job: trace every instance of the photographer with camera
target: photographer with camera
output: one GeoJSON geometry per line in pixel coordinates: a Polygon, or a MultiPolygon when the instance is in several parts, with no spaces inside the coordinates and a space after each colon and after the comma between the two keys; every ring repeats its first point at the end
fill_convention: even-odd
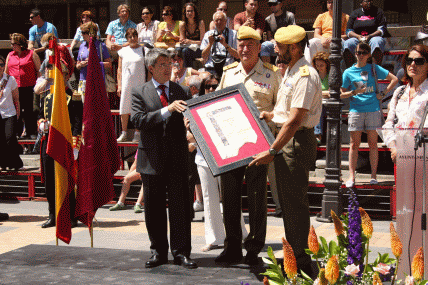
{"type": "Polygon", "coordinates": [[[232,63],[238,58],[237,47],[237,42],[236,31],[230,29],[226,27],[226,15],[221,11],[217,11],[213,16],[213,20],[215,24],[215,29],[207,32],[205,34],[201,44],[202,58],[204,59],[206,71],[221,76],[223,72],[223,67],[232,63]]]}

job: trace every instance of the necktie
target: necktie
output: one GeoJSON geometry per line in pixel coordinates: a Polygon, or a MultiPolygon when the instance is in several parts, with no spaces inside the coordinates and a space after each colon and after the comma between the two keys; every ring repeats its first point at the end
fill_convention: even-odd
{"type": "Polygon", "coordinates": [[[162,91],[160,97],[161,102],[163,107],[169,106],[168,105],[168,99],[165,91],[166,87],[165,85],[159,85],[159,87],[161,90],[162,91]]]}

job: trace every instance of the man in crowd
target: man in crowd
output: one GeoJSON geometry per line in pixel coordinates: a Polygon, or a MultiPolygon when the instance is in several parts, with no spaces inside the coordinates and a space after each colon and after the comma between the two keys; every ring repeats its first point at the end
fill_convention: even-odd
{"type": "Polygon", "coordinates": [[[105,33],[107,37],[106,40],[106,45],[113,57],[117,58],[117,51],[126,46],[129,45],[125,36],[126,32],[128,28],[132,28],[136,29],[136,24],[129,19],[130,11],[129,5],[123,4],[118,6],[117,11],[119,18],[109,23],[109,24],[105,33]]]}
{"type": "Polygon", "coordinates": [[[303,55],[304,49],[307,42],[305,30],[301,27],[294,25],[278,29],[274,36],[280,56],[288,65],[286,72],[279,91],[276,105],[273,112],[261,112],[260,117],[268,121],[273,121],[280,130],[270,149],[255,156],[249,167],[264,165],[274,161],[279,198],[283,214],[283,220],[286,238],[292,248],[297,260],[297,268],[314,278],[310,255],[305,253],[310,226],[309,205],[307,196],[309,172],[315,162],[317,144],[314,133],[314,126],[318,124],[321,112],[322,103],[321,101],[322,95],[320,79],[316,71],[305,59],[303,55]],[[275,157],[281,149],[283,154],[275,157]]]}
{"type": "Polygon", "coordinates": [[[238,30],[242,26],[248,26],[254,29],[262,36],[265,26],[265,22],[262,15],[257,12],[258,8],[258,0],[246,0],[244,5],[246,10],[242,12],[235,15],[234,20],[234,30],[238,30]]]}
{"type": "MultiPolygon", "coordinates": [[[[254,265],[258,263],[258,255],[263,248],[265,243],[267,220],[267,201],[266,194],[267,172],[267,165],[242,167],[221,175],[221,187],[223,202],[223,209],[226,237],[224,251],[214,260],[219,263],[239,263],[242,258],[242,233],[240,224],[241,212],[241,188],[244,176],[246,180],[248,200],[250,232],[245,240],[244,245],[247,252],[245,259],[245,264],[254,265]]],[[[238,42],[237,51],[241,63],[236,62],[224,68],[223,76],[217,90],[240,83],[244,84],[259,111],[271,112],[275,105],[276,97],[281,81],[281,76],[277,68],[268,63],[263,63],[258,56],[260,49],[260,34],[252,28],[247,26],[240,26],[237,36],[238,42]]]]}
{"type": "Polygon", "coordinates": [[[206,32],[201,43],[202,57],[205,63],[205,69],[209,72],[221,76],[224,67],[234,62],[238,57],[236,49],[237,45],[236,38],[236,31],[230,29],[226,27],[226,16],[223,12],[219,11],[213,14],[213,19],[215,23],[215,29],[206,32]]]}
{"type": "Polygon", "coordinates": [[[274,46],[275,40],[274,42],[273,36],[278,29],[290,25],[295,25],[295,18],[293,13],[288,11],[283,11],[283,2],[280,0],[269,0],[268,4],[272,12],[265,20],[266,41],[262,43],[261,50],[261,58],[263,62],[270,62],[271,56],[275,56],[274,46]]]}
{"type": "MultiPolygon", "coordinates": [[[[223,1],[219,2],[218,6],[216,9],[216,11],[220,11],[227,15],[227,11],[228,9],[226,1],[223,1]]],[[[233,21],[234,20],[229,17],[226,17],[226,27],[230,29],[234,29],[234,25],[233,21]]],[[[209,30],[211,30],[215,29],[215,25],[214,21],[211,21],[209,25],[209,30]]]]}
{"type": "Polygon", "coordinates": [[[141,175],[144,188],[145,214],[146,226],[151,244],[152,257],[146,262],[145,267],[150,268],[167,263],[168,251],[168,243],[166,203],[166,195],[168,191],[168,205],[170,232],[170,245],[175,264],[181,265],[187,268],[196,268],[197,264],[190,258],[191,246],[191,197],[188,186],[188,149],[185,126],[182,113],[186,108],[186,100],[191,97],[190,90],[170,81],[172,69],[169,51],[156,48],[148,52],[145,59],[149,72],[153,75],[152,79],[143,85],[132,89],[132,105],[131,118],[133,125],[144,134],[140,139],[137,158],[137,170],[141,175]]]}
{"type": "Polygon", "coordinates": [[[189,77],[188,82],[188,87],[189,87],[193,98],[198,97],[199,94],[202,81],[200,77],[197,75],[193,75],[189,77]]]}
{"type": "Polygon", "coordinates": [[[42,36],[47,33],[51,33],[55,35],[56,38],[58,38],[57,28],[52,24],[48,22],[44,21],[41,15],[41,11],[38,9],[33,9],[30,13],[30,20],[33,25],[29,31],[29,36],[28,49],[33,49],[39,56],[42,63],[44,59],[46,47],[42,46],[41,41],[42,36]]]}

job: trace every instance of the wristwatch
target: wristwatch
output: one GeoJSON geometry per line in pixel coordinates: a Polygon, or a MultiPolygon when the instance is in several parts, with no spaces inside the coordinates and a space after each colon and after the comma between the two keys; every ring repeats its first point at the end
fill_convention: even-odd
{"type": "Polygon", "coordinates": [[[279,152],[272,148],[269,149],[269,154],[273,156],[276,156],[278,153],[279,152]]]}

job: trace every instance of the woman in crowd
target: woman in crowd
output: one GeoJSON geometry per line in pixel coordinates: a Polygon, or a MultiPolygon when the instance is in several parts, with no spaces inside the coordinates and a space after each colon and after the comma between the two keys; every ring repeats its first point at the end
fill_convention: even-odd
{"type": "Polygon", "coordinates": [[[194,75],[198,75],[201,73],[200,72],[190,67],[185,68],[184,62],[183,53],[181,49],[176,49],[171,57],[173,66],[172,69],[171,77],[171,81],[175,82],[183,86],[188,86],[187,81],[190,76],[194,75]]]}
{"type": "Polygon", "coordinates": [[[0,157],[0,171],[6,170],[6,168],[17,170],[23,166],[23,163],[19,155],[17,142],[14,130],[15,123],[20,114],[20,107],[18,86],[14,77],[4,73],[5,67],[5,61],[4,57],[0,56],[0,147],[2,154],[0,157]]]}
{"type": "Polygon", "coordinates": [[[184,64],[185,67],[191,67],[194,59],[201,57],[201,53],[200,46],[202,40],[205,33],[205,25],[203,20],[199,18],[199,14],[194,3],[185,3],[183,10],[183,21],[181,22],[179,27],[180,31],[180,43],[186,46],[183,48],[184,64]],[[195,51],[189,47],[191,45],[197,45],[197,49],[195,51]]]}
{"type": "Polygon", "coordinates": [[[328,81],[329,73],[330,69],[329,54],[325,52],[317,52],[312,60],[312,64],[315,68],[320,76],[322,87],[322,94],[323,100],[322,111],[319,124],[315,127],[314,131],[318,144],[322,143],[322,139],[324,132],[325,120],[326,112],[325,105],[326,101],[329,97],[329,85],[328,81]]]}
{"type": "MultiPolygon", "coordinates": [[[[84,98],[86,86],[86,81],[87,69],[89,53],[89,41],[91,36],[95,38],[98,28],[96,24],[92,22],[88,22],[80,26],[84,42],[80,45],[77,59],[76,68],[80,70],[80,77],[79,81],[78,92],[82,97],[82,102],[84,102],[84,98]]],[[[99,58],[102,63],[104,73],[105,75],[106,70],[110,70],[112,66],[111,61],[110,55],[107,48],[105,44],[97,39],[95,39],[95,45],[97,52],[99,58]]]]}
{"type": "MultiPolygon", "coordinates": [[[[414,45],[407,51],[402,64],[405,71],[405,79],[408,84],[396,89],[390,103],[389,108],[388,116],[383,128],[390,128],[394,127],[405,128],[418,128],[421,122],[425,107],[428,101],[428,46],[424,45],[414,45]]],[[[394,132],[384,131],[384,143],[390,148],[392,161],[395,163],[397,154],[396,145],[396,137],[394,132]]],[[[425,120],[424,128],[428,127],[428,120],[425,120]]]]}
{"type": "MultiPolygon", "coordinates": [[[[70,49],[73,50],[79,44],[84,41],[82,33],[80,26],[79,26],[76,31],[75,35],[71,44],[70,49]]],[[[84,24],[88,22],[94,22],[94,14],[90,11],[83,11],[81,15],[81,23],[84,24]]],[[[98,28],[97,35],[97,39],[101,38],[101,34],[100,33],[98,24],[96,24],[98,28]]]]}
{"type": "Polygon", "coordinates": [[[14,131],[21,132],[23,129],[23,125],[25,122],[26,138],[30,138],[35,139],[37,126],[36,123],[36,117],[33,111],[33,103],[34,95],[33,91],[36,81],[40,74],[39,70],[40,68],[40,57],[32,50],[28,50],[27,39],[21,34],[15,33],[10,36],[12,50],[8,55],[6,59],[6,67],[4,72],[14,77],[18,86],[20,106],[22,111],[19,118],[17,129],[14,131]]]}
{"type": "MultiPolygon", "coordinates": [[[[137,25],[138,38],[138,42],[141,43],[147,43],[153,46],[153,45],[155,41],[156,33],[158,28],[159,22],[158,20],[152,20],[153,14],[153,10],[149,7],[144,7],[142,10],[142,16],[141,16],[143,21],[137,25]]],[[[146,52],[148,52],[148,50],[146,47],[146,52]]]]}
{"type": "Polygon", "coordinates": [[[357,63],[344,71],[343,76],[343,83],[341,89],[341,98],[346,98],[350,97],[350,103],[348,119],[348,130],[350,134],[349,169],[350,175],[345,184],[349,188],[354,186],[355,182],[356,169],[358,156],[358,151],[361,141],[362,132],[366,131],[369,147],[369,157],[371,168],[371,177],[370,184],[377,184],[376,176],[378,161],[378,147],[377,149],[378,136],[376,129],[382,127],[382,118],[383,114],[381,109],[379,100],[381,100],[385,94],[389,93],[397,83],[398,79],[391,73],[387,70],[377,65],[373,65],[368,62],[371,57],[370,50],[370,46],[366,43],[358,43],[356,50],[357,63]],[[378,80],[388,80],[390,82],[385,91],[376,95],[376,87],[373,69],[375,68],[378,80]]]}
{"type": "Polygon", "coordinates": [[[157,32],[156,37],[156,42],[160,43],[159,47],[165,47],[166,44],[169,47],[175,47],[176,43],[180,41],[180,34],[179,29],[180,21],[175,19],[177,18],[175,12],[173,8],[169,6],[164,6],[162,14],[163,22],[159,23],[157,32]]]}
{"type": "MultiPolygon", "coordinates": [[[[144,61],[144,49],[138,42],[138,32],[133,28],[129,28],[126,32],[125,36],[129,44],[129,45],[118,51],[119,56],[117,77],[118,87],[117,95],[120,97],[120,112],[122,128],[122,132],[117,141],[120,142],[126,141],[126,136],[128,123],[131,111],[131,106],[132,100],[131,91],[133,87],[144,84],[146,81],[146,69],[144,61]]],[[[140,134],[139,130],[135,130],[133,142],[139,142],[140,134]]]]}

